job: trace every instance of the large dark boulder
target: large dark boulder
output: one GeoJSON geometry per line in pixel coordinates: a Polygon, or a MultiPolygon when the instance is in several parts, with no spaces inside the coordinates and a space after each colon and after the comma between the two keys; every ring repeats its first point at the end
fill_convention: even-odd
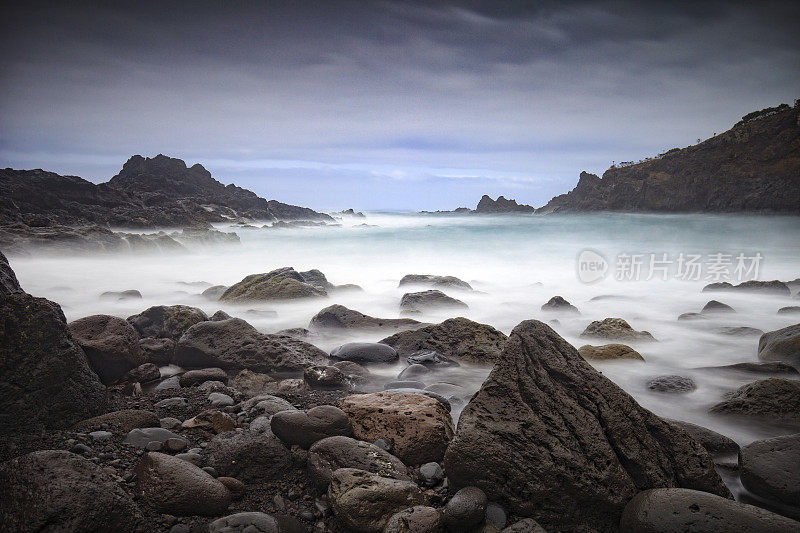
{"type": "Polygon", "coordinates": [[[456,360],[480,364],[492,364],[498,357],[507,339],[506,335],[491,326],[475,322],[465,318],[461,317],[446,320],[439,324],[430,325],[416,330],[397,333],[380,341],[382,343],[394,347],[400,354],[409,355],[422,350],[434,350],[445,356],[456,360]]]}
{"type": "Polygon", "coordinates": [[[418,328],[424,324],[411,318],[388,319],[372,317],[337,304],[325,308],[318,312],[310,321],[309,328],[314,330],[325,329],[381,329],[391,331],[400,331],[418,328]]]}
{"type": "Polygon", "coordinates": [[[8,287],[0,291],[0,433],[40,430],[44,428],[63,428],[102,412],[106,405],[105,388],[89,365],[86,355],[70,334],[62,310],[56,303],[24,293],[12,281],[13,273],[5,261],[0,260],[0,266],[5,272],[8,287]]]}
{"type": "Polygon", "coordinates": [[[758,353],[759,359],[767,361],[782,361],[796,366],[800,366],[800,324],[796,324],[775,331],[771,331],[763,334],[759,340],[758,353]]]}
{"type": "Polygon", "coordinates": [[[741,448],[739,455],[739,463],[741,480],[743,485],[758,496],[800,508],[800,433],[789,435],[785,435],[754,442],[741,448]]]}
{"type": "Polygon", "coordinates": [[[78,455],[63,450],[44,450],[30,453],[0,464],[0,515],[2,522],[0,529],[11,532],[30,532],[123,533],[137,531],[142,519],[141,513],[131,498],[101,467],[78,455]]]}
{"type": "Polygon", "coordinates": [[[139,314],[127,318],[128,322],[137,330],[141,338],[151,337],[160,338],[167,338],[177,341],[185,331],[195,324],[209,320],[208,316],[201,309],[184,305],[174,305],[170,306],[157,306],[151,307],[139,314]]]}
{"type": "Polygon", "coordinates": [[[103,383],[108,385],[120,379],[129,371],[147,362],[147,357],[139,343],[139,335],[132,325],[121,318],[108,315],[92,315],[71,322],[68,326],[74,338],[84,351],[92,368],[98,375],[103,383]]]}
{"type": "Polygon", "coordinates": [[[378,474],[385,477],[403,480],[410,480],[406,467],[398,458],[374,444],[358,440],[345,436],[335,436],[322,439],[314,443],[309,450],[307,462],[308,473],[315,485],[322,490],[327,489],[332,473],[339,468],[354,468],[378,474]]]}
{"type": "Polygon", "coordinates": [[[292,371],[300,371],[306,366],[314,364],[325,364],[328,358],[326,353],[312,345],[289,336],[261,333],[245,321],[237,318],[227,320],[202,322],[191,327],[178,341],[173,362],[183,367],[218,367],[229,372],[235,372],[245,369],[262,373],[292,371]]]}
{"type": "Polygon", "coordinates": [[[704,448],[682,430],[641,407],[632,397],[585,362],[575,349],[548,326],[538,321],[524,321],[515,328],[488,379],[462,412],[455,437],[447,449],[444,466],[453,489],[474,485],[483,489],[490,498],[522,516],[532,516],[546,526],[567,527],[584,525],[604,531],[615,530],[625,504],[639,491],[659,487],[688,487],[730,497],[730,493],[715,471],[712,460],[704,448]]]}
{"type": "Polygon", "coordinates": [[[716,414],[749,417],[757,417],[767,421],[781,422],[792,424],[800,424],[800,381],[781,378],[771,378],[750,383],[739,388],[725,400],[712,407],[710,411],[716,414]]]}
{"type": "MultiPolygon", "coordinates": [[[[321,297],[327,296],[327,289],[319,284],[320,280],[318,276],[309,273],[308,282],[303,275],[291,267],[283,267],[267,273],[248,275],[239,282],[229,287],[220,297],[220,301],[239,302],[273,300],[285,300],[321,297]]],[[[308,271],[312,273],[316,271],[308,271]]]]}
{"type": "Polygon", "coordinates": [[[213,467],[219,475],[237,478],[245,482],[261,482],[280,478],[284,476],[287,470],[291,468],[292,456],[287,447],[270,431],[259,432],[253,431],[228,431],[215,436],[203,451],[207,465],[213,467]]]}

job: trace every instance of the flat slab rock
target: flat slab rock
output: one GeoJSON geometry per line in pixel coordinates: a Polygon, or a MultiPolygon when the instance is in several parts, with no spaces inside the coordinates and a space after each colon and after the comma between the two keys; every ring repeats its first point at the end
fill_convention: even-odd
{"type": "Polygon", "coordinates": [[[625,504],[639,491],[659,487],[688,487],[730,497],[730,493],[716,472],[710,454],[683,431],[638,405],[632,397],[585,362],[575,349],[543,322],[524,321],[514,329],[503,352],[488,379],[462,412],[455,437],[448,448],[445,458],[445,468],[452,489],[474,485],[484,490],[490,499],[519,515],[533,517],[546,527],[588,526],[603,531],[615,531],[625,504]]]}

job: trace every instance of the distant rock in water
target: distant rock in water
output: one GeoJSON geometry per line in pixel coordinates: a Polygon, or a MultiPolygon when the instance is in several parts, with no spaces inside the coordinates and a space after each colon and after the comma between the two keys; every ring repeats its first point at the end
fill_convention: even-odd
{"type": "Polygon", "coordinates": [[[451,288],[467,290],[473,290],[470,284],[454,276],[446,276],[423,274],[407,274],[400,281],[398,287],[413,285],[418,285],[429,286],[437,289],[446,288],[451,288]]]}
{"type": "Polygon", "coordinates": [[[321,309],[310,321],[309,328],[314,330],[325,329],[383,329],[391,331],[401,331],[411,329],[416,329],[425,325],[418,321],[410,318],[388,319],[372,317],[337,304],[321,309]]]}
{"type": "Polygon", "coordinates": [[[756,292],[770,294],[789,296],[791,292],[788,285],[778,280],[766,281],[750,280],[736,285],[726,282],[719,282],[706,285],[701,292],[724,291],[749,292],[756,292]]]}
{"type": "Polygon", "coordinates": [[[489,214],[494,213],[532,213],[536,210],[531,205],[519,204],[513,199],[507,199],[502,195],[497,198],[497,200],[493,200],[487,195],[483,195],[478,204],[475,210],[476,213],[485,213],[489,214]]]}
{"type": "Polygon", "coordinates": [[[577,185],[571,192],[554,197],[538,213],[602,211],[643,212],[735,212],[739,211],[800,213],[800,159],[796,156],[800,148],[799,107],[781,106],[765,116],[736,125],[730,130],[687,148],[671,150],[636,164],[627,163],[609,168],[601,177],[582,171],[577,185]]]}
{"type": "Polygon", "coordinates": [[[400,303],[400,308],[405,311],[414,312],[425,312],[440,309],[467,309],[468,305],[457,299],[450,297],[438,290],[424,291],[404,294],[400,303]]]}
{"type": "Polygon", "coordinates": [[[283,267],[264,274],[253,274],[246,277],[241,281],[229,287],[221,296],[219,300],[234,302],[268,300],[285,300],[305,298],[323,297],[327,296],[326,286],[329,285],[323,274],[317,270],[299,273],[292,267],[283,267]]]}

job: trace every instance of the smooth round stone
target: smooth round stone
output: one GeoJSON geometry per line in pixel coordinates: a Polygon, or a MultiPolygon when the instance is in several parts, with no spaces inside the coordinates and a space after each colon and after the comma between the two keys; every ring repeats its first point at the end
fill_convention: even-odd
{"type": "Polygon", "coordinates": [[[122,443],[141,448],[146,448],[150,442],[156,442],[160,444],[171,438],[181,438],[180,436],[166,429],[158,427],[160,428],[139,428],[131,430],[126,436],[122,443]]]}
{"type": "Polygon", "coordinates": [[[176,418],[172,417],[167,417],[160,419],[160,425],[162,428],[170,430],[178,428],[181,426],[181,421],[176,418]]]}
{"type": "Polygon", "coordinates": [[[377,343],[348,343],[334,349],[330,354],[331,359],[351,361],[361,364],[376,363],[391,363],[397,361],[399,358],[397,351],[393,348],[385,344],[377,343]]]}
{"type": "Polygon", "coordinates": [[[110,431],[93,431],[88,434],[95,442],[99,442],[106,441],[110,440],[113,435],[110,431]]]}
{"type": "Polygon", "coordinates": [[[444,472],[439,463],[433,462],[429,462],[421,465],[419,472],[422,483],[426,486],[431,487],[437,485],[444,480],[444,472]]]}
{"type": "Polygon", "coordinates": [[[457,367],[461,365],[458,362],[448,358],[439,352],[432,350],[423,350],[412,353],[406,360],[409,365],[421,364],[425,366],[434,368],[439,367],[457,367]]]}
{"type": "Polygon", "coordinates": [[[421,364],[412,364],[399,373],[398,380],[414,380],[431,373],[431,370],[427,367],[421,364]]]}
{"type": "Polygon", "coordinates": [[[741,448],[739,455],[739,461],[741,480],[746,488],[761,497],[777,501],[800,508],[800,433],[796,433],[753,442],[741,448]]]}
{"type": "Polygon", "coordinates": [[[404,510],[392,515],[383,530],[383,533],[437,533],[442,531],[442,516],[440,511],[432,507],[419,505],[404,510]]]}
{"type": "Polygon", "coordinates": [[[504,528],[507,522],[507,515],[504,509],[496,503],[491,502],[486,505],[485,522],[495,525],[499,529],[504,528]]]}
{"type": "Polygon", "coordinates": [[[395,389],[417,389],[421,390],[425,388],[425,384],[421,381],[407,380],[398,380],[387,382],[384,386],[384,390],[395,389]]]}
{"type": "Polygon", "coordinates": [[[208,380],[210,381],[205,381],[198,386],[198,390],[205,392],[213,392],[215,391],[224,390],[226,386],[222,381],[214,380],[208,380]]]}
{"type": "Polygon", "coordinates": [[[660,376],[653,379],[648,382],[648,388],[659,392],[672,393],[684,393],[694,391],[697,387],[693,379],[687,377],[675,375],[668,375],[666,376],[660,376]]]}
{"type": "Polygon", "coordinates": [[[154,391],[172,390],[176,390],[181,388],[180,382],[178,376],[173,376],[159,382],[154,388],[154,391]]]}
{"type": "Polygon", "coordinates": [[[234,404],[234,400],[228,395],[216,392],[212,392],[212,393],[208,395],[208,399],[213,407],[225,407],[230,406],[234,404]]]}
{"type": "Polygon", "coordinates": [[[181,438],[169,438],[164,443],[164,448],[171,452],[180,452],[184,451],[187,447],[188,443],[185,439],[181,438]]]}
{"type": "Polygon", "coordinates": [[[484,521],[486,512],[487,502],[487,498],[484,492],[478,487],[465,487],[458,491],[445,506],[443,514],[444,520],[448,527],[453,528],[462,528],[466,529],[476,526],[484,521]]]}

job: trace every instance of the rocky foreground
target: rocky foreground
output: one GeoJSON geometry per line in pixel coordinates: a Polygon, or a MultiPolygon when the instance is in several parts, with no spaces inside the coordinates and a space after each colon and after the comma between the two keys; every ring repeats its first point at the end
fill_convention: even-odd
{"type": "MultiPolygon", "coordinates": [[[[0,518],[4,531],[215,532],[595,532],[799,532],[800,432],[739,446],[731,439],[702,427],[657,417],[587,363],[587,359],[644,358],[622,342],[658,340],[617,317],[590,322],[582,337],[611,344],[574,348],[542,321],[522,321],[508,337],[492,327],[459,317],[430,325],[411,318],[381,319],[334,304],[322,309],[307,327],[267,334],[221,311],[209,316],[199,309],[181,305],[152,307],[126,319],[102,314],[67,323],[57,303],[25,293],[4,256],[0,255],[0,518]],[[348,343],[326,353],[309,342],[319,332],[344,329],[371,330],[388,336],[378,343],[348,343]],[[446,380],[461,366],[493,368],[476,395],[446,380]],[[735,501],[719,472],[744,484],[759,507],[735,501]],[[403,359],[408,364],[398,376],[387,379],[369,370],[403,359]],[[450,412],[464,407],[456,426],[450,412]]],[[[712,408],[718,416],[763,417],[800,429],[800,383],[795,366],[800,365],[800,324],[762,335],[754,371],[786,376],[753,381],[712,408]]],[[[212,298],[237,301],[324,297],[354,287],[332,285],[320,271],[298,272],[289,267],[247,277],[231,287],[216,287],[212,298]]],[[[399,284],[419,289],[413,305],[441,305],[444,292],[471,291],[469,284],[448,276],[409,275],[399,284]]],[[[542,308],[552,314],[581,312],[561,297],[555,297],[542,308]]],[[[670,391],[685,385],[668,375],[658,384],[670,391]]],[[[776,290],[778,282],[742,290],[776,290]]],[[[696,315],[722,311],[712,304],[696,315]]]]}

